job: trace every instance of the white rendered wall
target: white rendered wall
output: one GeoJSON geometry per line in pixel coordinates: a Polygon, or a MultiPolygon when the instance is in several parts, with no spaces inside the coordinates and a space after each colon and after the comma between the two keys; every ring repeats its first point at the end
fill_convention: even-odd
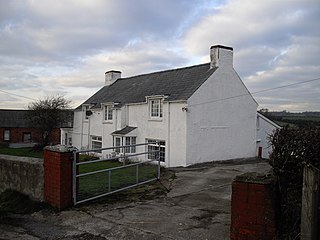
{"type": "Polygon", "coordinates": [[[148,104],[137,104],[128,106],[128,114],[129,118],[128,122],[129,126],[137,127],[137,143],[143,143],[147,139],[155,139],[162,140],[166,142],[166,157],[165,155],[166,162],[163,164],[168,167],[186,166],[186,113],[182,111],[182,107],[186,105],[185,103],[172,103],[164,102],[163,107],[163,115],[162,119],[156,120],[149,118],[149,109],[148,104]]]}
{"type": "Polygon", "coordinates": [[[257,125],[256,123],[257,131],[257,155],[258,153],[258,148],[261,147],[262,147],[262,158],[268,159],[271,152],[272,152],[272,148],[270,143],[269,142],[269,136],[273,134],[279,126],[259,114],[257,114],[257,125]]]}
{"type": "Polygon", "coordinates": [[[91,116],[87,120],[83,120],[83,111],[76,111],[74,114],[74,124],[72,137],[73,145],[79,149],[90,149],[91,147],[90,140],[91,142],[91,136],[102,136],[102,147],[109,147],[113,145],[113,140],[110,134],[116,130],[118,130],[117,127],[118,125],[120,127],[121,118],[120,114],[121,110],[113,110],[113,122],[107,122],[103,121],[103,109],[94,109],[91,116]]]}
{"type": "Polygon", "coordinates": [[[85,146],[88,144],[87,141],[87,134],[86,136],[82,136],[85,135],[81,133],[85,132],[86,134],[88,131],[87,125],[83,124],[83,112],[80,110],[74,111],[73,133],[72,131],[72,142],[73,146],[79,149],[81,149],[82,146],[85,146]],[[82,137],[82,141],[81,139],[82,137]],[[82,142],[82,145],[81,144],[82,142]]]}
{"type": "Polygon", "coordinates": [[[166,161],[163,165],[169,167],[186,166],[186,112],[181,109],[187,105],[184,103],[172,103],[164,102],[163,107],[163,118],[155,120],[149,117],[149,107],[147,103],[135,104],[124,106],[120,109],[113,110],[113,122],[103,122],[103,109],[98,109],[92,110],[92,114],[88,120],[82,121],[82,111],[76,111],[74,115],[73,145],[79,149],[81,149],[81,135],[82,137],[82,149],[86,149],[91,148],[90,141],[88,146],[88,140],[92,136],[102,136],[102,147],[108,147],[113,146],[113,138],[111,133],[115,131],[124,128],[126,125],[138,128],[135,130],[137,139],[136,140],[137,143],[144,143],[146,139],[156,139],[165,141],[166,145],[166,161]]]}
{"type": "Polygon", "coordinates": [[[188,103],[187,126],[187,165],[204,162],[248,157],[252,157],[256,156],[256,114],[257,104],[253,99],[232,67],[220,65],[213,75],[189,98],[188,103]],[[241,95],[245,96],[237,97],[241,95]]]}

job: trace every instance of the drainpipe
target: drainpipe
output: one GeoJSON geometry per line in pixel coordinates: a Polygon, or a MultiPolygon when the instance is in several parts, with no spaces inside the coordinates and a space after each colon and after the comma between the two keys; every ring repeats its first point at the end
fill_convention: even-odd
{"type": "Polygon", "coordinates": [[[90,149],[90,117],[92,116],[89,116],[88,119],[88,146],[87,144],[88,148],[86,149],[90,149]]]}
{"type": "Polygon", "coordinates": [[[115,112],[115,132],[118,128],[117,127],[118,124],[117,121],[118,109],[116,108],[114,108],[115,112]]]}
{"type": "Polygon", "coordinates": [[[81,127],[81,136],[80,147],[80,151],[82,149],[83,139],[83,129],[84,117],[84,113],[83,115],[84,111],[82,109],[81,120],[81,124],[82,122],[81,127]]]}
{"type": "Polygon", "coordinates": [[[168,137],[167,137],[168,139],[166,149],[167,149],[167,153],[168,159],[167,158],[168,166],[169,168],[170,166],[170,131],[171,133],[170,128],[170,103],[168,100],[168,137]]]}

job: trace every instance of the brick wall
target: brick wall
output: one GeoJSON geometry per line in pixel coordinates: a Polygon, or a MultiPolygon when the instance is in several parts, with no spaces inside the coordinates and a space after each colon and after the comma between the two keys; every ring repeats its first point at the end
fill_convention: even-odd
{"type": "Polygon", "coordinates": [[[73,156],[71,151],[65,150],[61,151],[56,147],[46,147],[44,153],[44,199],[47,203],[56,208],[60,210],[72,205],[72,164],[73,156]]]}
{"type": "Polygon", "coordinates": [[[257,183],[237,181],[233,181],[232,186],[232,205],[231,210],[232,214],[231,219],[231,224],[230,239],[233,240],[239,239],[240,240],[271,240],[275,238],[276,232],[276,195],[273,189],[273,182],[263,183],[257,183]]]}
{"type": "MultiPolygon", "coordinates": [[[[10,130],[10,140],[6,142],[11,143],[23,143],[23,133],[31,133],[31,142],[39,143],[42,142],[42,135],[37,128],[0,128],[0,143],[5,141],[4,140],[4,130],[10,130]]],[[[49,142],[53,144],[59,144],[60,142],[60,130],[59,128],[55,128],[52,132],[49,137],[49,142]]]]}

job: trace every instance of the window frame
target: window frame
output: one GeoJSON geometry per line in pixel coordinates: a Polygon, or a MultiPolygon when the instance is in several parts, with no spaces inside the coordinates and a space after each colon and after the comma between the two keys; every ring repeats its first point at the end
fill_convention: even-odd
{"type": "Polygon", "coordinates": [[[3,141],[10,141],[11,137],[11,133],[10,129],[4,129],[3,134],[3,141]],[[6,134],[7,133],[9,134],[6,134]],[[9,138],[6,138],[7,137],[9,138]]]}
{"type": "Polygon", "coordinates": [[[103,122],[106,123],[106,122],[109,123],[113,122],[114,112],[113,114],[114,106],[112,105],[106,104],[104,105],[103,106],[103,122]],[[110,119],[110,115],[111,113],[111,117],[110,119]]]}
{"type": "Polygon", "coordinates": [[[23,143],[31,143],[32,142],[31,133],[32,132],[23,132],[22,135],[22,139],[23,143]],[[26,136],[29,135],[29,140],[25,140],[25,136],[26,136]]]}
{"type": "MultiPolygon", "coordinates": [[[[166,150],[166,145],[164,140],[154,139],[146,139],[146,143],[148,143],[147,148],[147,152],[152,151],[156,151],[158,146],[154,143],[159,142],[160,146],[160,162],[166,162],[166,153],[165,148],[166,150]]],[[[147,155],[147,159],[150,160],[155,160],[155,154],[153,153],[148,153],[147,155]]]]}
{"type": "MultiPolygon", "coordinates": [[[[99,136],[91,135],[91,149],[94,150],[101,149],[102,147],[102,136],[99,136]],[[100,144],[99,145],[101,144],[101,147],[97,147],[96,144],[100,144]]],[[[95,151],[100,153],[103,151],[99,150],[101,151],[95,151]]]]}
{"type": "MultiPolygon", "coordinates": [[[[136,136],[124,136],[125,141],[125,145],[135,145],[136,143],[136,136]]],[[[125,153],[136,153],[136,146],[133,146],[129,147],[125,147],[124,150],[125,153]]]]}
{"type": "Polygon", "coordinates": [[[162,119],[163,117],[163,98],[150,98],[149,101],[149,115],[150,119],[162,119]]]}
{"type": "Polygon", "coordinates": [[[122,141],[122,137],[120,136],[114,136],[114,147],[118,147],[119,148],[115,148],[114,151],[114,152],[118,153],[118,154],[122,152],[122,147],[121,149],[122,141]],[[119,139],[119,143],[118,145],[117,139],[119,139]]]}

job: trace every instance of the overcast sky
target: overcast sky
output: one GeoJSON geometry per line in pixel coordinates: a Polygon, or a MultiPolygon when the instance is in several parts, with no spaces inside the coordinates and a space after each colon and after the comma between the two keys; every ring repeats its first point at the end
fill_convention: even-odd
{"type": "MultiPolygon", "coordinates": [[[[30,101],[49,95],[60,94],[71,100],[75,108],[104,85],[104,72],[115,69],[121,71],[123,77],[209,62],[209,50],[211,45],[221,44],[234,47],[234,67],[250,91],[254,92],[303,81],[320,78],[320,0],[231,0],[227,1],[191,0],[113,0],[0,0],[0,108],[17,109],[25,109],[30,101]]],[[[266,92],[253,94],[261,108],[268,108],[272,110],[306,111],[320,111],[320,79],[308,83],[266,92]]]]}

